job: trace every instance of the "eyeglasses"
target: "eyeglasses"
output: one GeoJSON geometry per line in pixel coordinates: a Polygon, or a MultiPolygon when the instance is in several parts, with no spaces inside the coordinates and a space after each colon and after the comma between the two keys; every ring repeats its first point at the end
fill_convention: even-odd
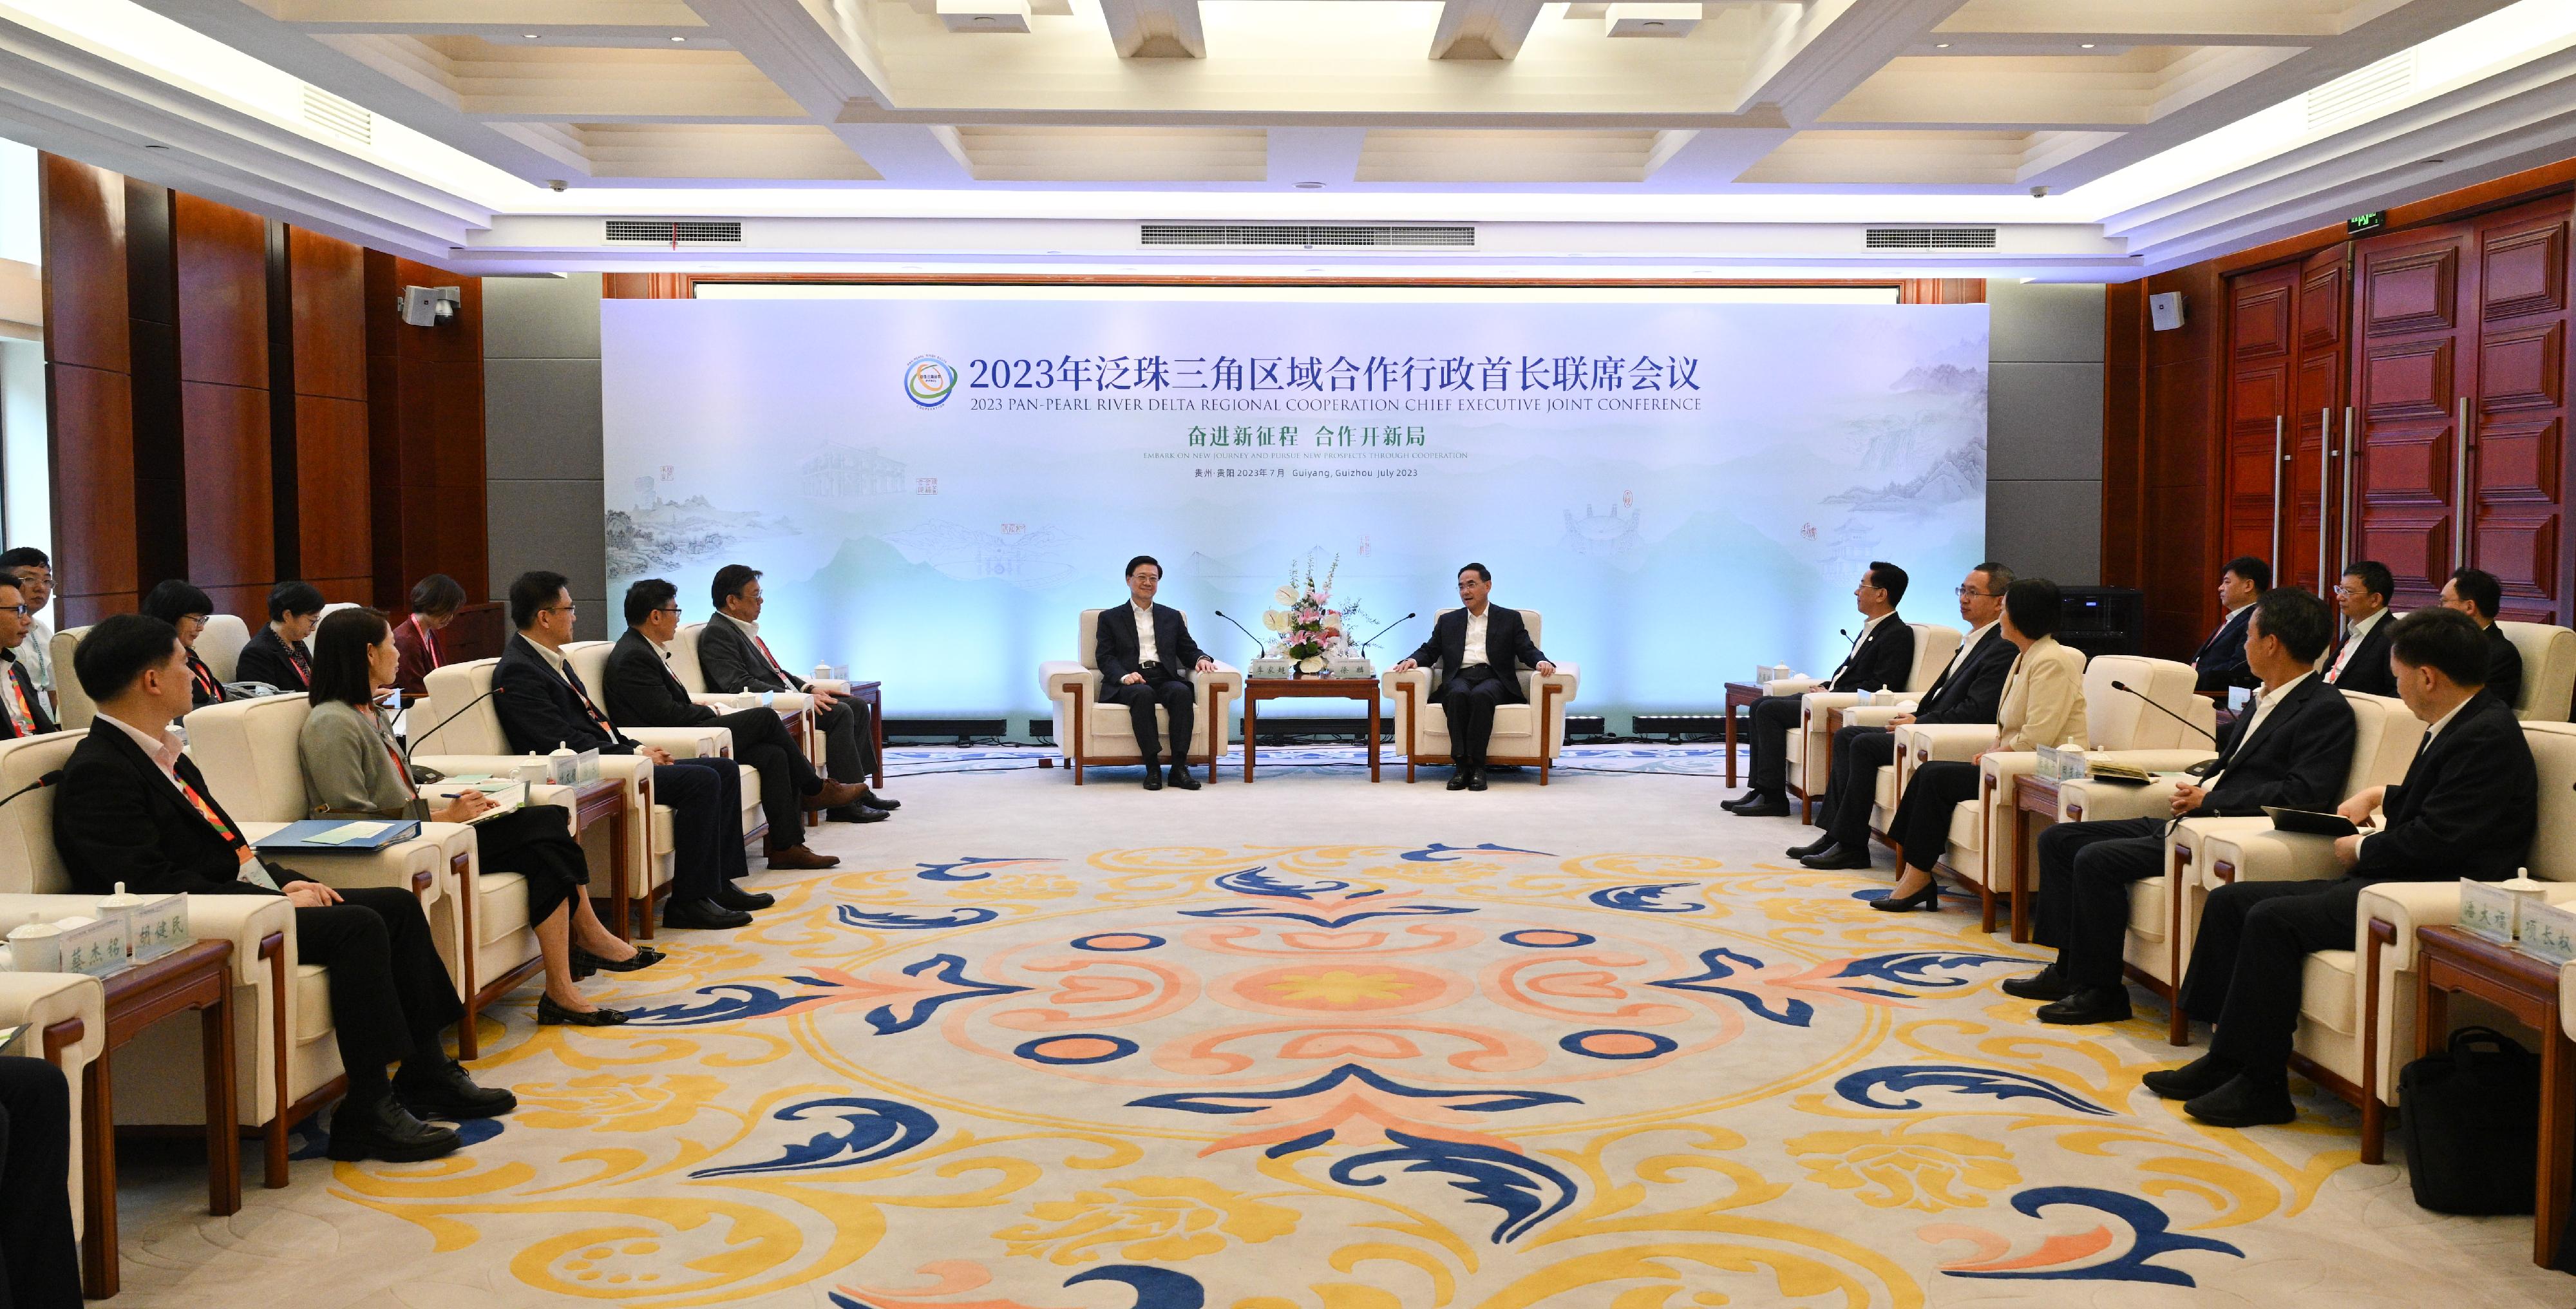
{"type": "Polygon", "coordinates": [[[22,617],[30,613],[29,607],[23,603],[15,605],[0,606],[0,612],[13,613],[22,617]]]}
{"type": "Polygon", "coordinates": [[[1954,595],[1963,598],[1973,595],[1995,598],[2001,597],[2004,593],[1997,591],[1982,591],[1962,585],[1954,588],[1954,595]]]}
{"type": "Polygon", "coordinates": [[[572,604],[567,604],[559,606],[549,606],[543,612],[577,613],[577,606],[572,604]]]}
{"type": "Polygon", "coordinates": [[[684,612],[681,606],[674,604],[660,607],[653,611],[658,614],[671,614],[676,615],[684,612]]]}

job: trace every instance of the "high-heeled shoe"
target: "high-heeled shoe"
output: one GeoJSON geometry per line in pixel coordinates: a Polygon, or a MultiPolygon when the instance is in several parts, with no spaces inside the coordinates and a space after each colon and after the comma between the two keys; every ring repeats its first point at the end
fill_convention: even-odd
{"type": "Polygon", "coordinates": [[[635,946],[635,955],[623,960],[610,960],[578,947],[573,948],[572,969],[577,981],[597,971],[620,972],[640,971],[662,961],[667,955],[651,947],[635,946]]]}
{"type": "Polygon", "coordinates": [[[1872,909],[1888,912],[1901,912],[1919,909],[1936,909],[1940,890],[1938,881],[1929,881],[1920,891],[1900,898],[1892,894],[1872,903],[1872,909]]]}

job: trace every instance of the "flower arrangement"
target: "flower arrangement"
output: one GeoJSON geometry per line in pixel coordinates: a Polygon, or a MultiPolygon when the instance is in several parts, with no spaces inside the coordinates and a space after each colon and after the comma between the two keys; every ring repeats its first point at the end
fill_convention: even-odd
{"type": "Polygon", "coordinates": [[[1299,675],[1310,676],[1325,672],[1330,658],[1346,647],[1345,620],[1359,617],[1359,605],[1331,608],[1332,589],[1340,561],[1336,554],[1318,583],[1311,554],[1302,561],[1291,561],[1289,580],[1274,592],[1275,607],[1264,612],[1263,623],[1268,630],[1280,636],[1268,653],[1293,660],[1299,675]]]}

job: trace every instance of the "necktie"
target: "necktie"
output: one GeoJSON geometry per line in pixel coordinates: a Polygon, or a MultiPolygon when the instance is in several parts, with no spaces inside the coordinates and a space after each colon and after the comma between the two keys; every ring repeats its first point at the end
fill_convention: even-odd
{"type": "Polygon", "coordinates": [[[607,718],[591,699],[584,685],[568,661],[561,666],[563,675],[582,703],[585,710],[595,727],[612,740],[617,739],[618,734],[607,718]]]}
{"type": "Polygon", "coordinates": [[[786,673],[782,665],[766,645],[764,640],[755,634],[752,639],[782,683],[786,684],[786,673]]]}

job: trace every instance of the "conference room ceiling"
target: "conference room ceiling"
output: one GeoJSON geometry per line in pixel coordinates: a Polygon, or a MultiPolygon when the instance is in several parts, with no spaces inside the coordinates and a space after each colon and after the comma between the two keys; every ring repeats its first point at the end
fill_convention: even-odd
{"type": "MultiPolygon", "coordinates": [[[[1999,224],[2003,270],[2118,277],[2305,225],[2363,185],[2395,198],[2566,153],[2576,117],[2576,3],[2522,1],[2570,11],[2568,41],[2480,63],[2438,53],[2446,36],[2495,28],[2513,0],[1757,0],[1624,4],[1483,0],[0,0],[0,128],[11,136],[404,250],[445,256],[598,249],[551,220],[565,216],[770,216],[814,225],[834,219],[1090,219],[1841,223],[1853,242],[1868,221],[1999,224]],[[215,50],[302,92],[298,122],[254,103],[239,126],[187,99],[225,107],[215,50]],[[2191,164],[2260,120],[2289,135],[2236,161],[2191,164]],[[2091,245],[2040,239],[2066,226],[2090,229],[2091,245]]],[[[1800,241],[1753,241],[1743,259],[1803,260],[1800,241]]],[[[839,247],[818,228],[775,252],[830,257],[839,247]]]]}

